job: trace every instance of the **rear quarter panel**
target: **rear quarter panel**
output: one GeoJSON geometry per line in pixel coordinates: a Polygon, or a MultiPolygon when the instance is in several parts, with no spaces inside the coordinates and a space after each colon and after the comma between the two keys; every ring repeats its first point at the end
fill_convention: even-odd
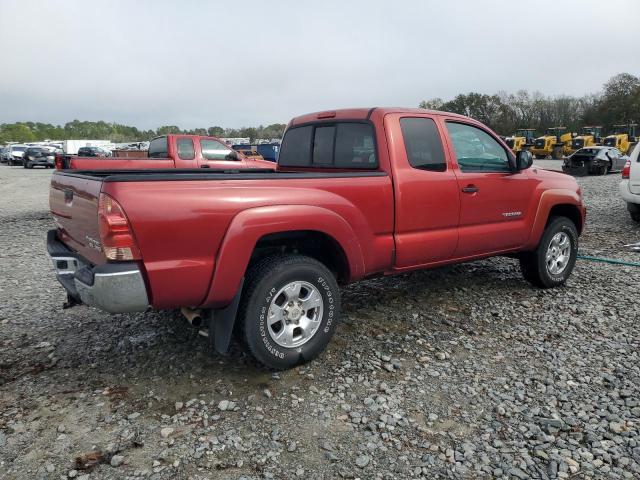
{"type": "Polygon", "coordinates": [[[228,285],[236,285],[244,274],[250,254],[257,240],[256,231],[263,234],[293,230],[315,230],[331,234],[325,218],[310,215],[301,220],[299,213],[300,207],[311,206],[335,213],[355,232],[364,263],[360,273],[380,271],[390,267],[393,250],[393,192],[390,178],[386,176],[352,178],[189,181],[109,182],[104,184],[103,190],[118,200],[126,212],[141,250],[151,290],[152,303],[155,308],[171,308],[179,306],[221,306],[231,300],[234,289],[228,285]],[[225,276],[227,288],[210,292],[218,255],[225,237],[233,220],[242,212],[263,207],[277,209],[277,215],[261,218],[261,228],[250,234],[224,240],[243,244],[233,259],[232,275],[225,276]]]}

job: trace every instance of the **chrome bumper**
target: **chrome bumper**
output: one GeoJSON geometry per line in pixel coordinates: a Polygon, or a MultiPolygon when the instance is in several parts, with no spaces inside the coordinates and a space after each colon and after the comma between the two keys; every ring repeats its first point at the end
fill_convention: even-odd
{"type": "Polygon", "coordinates": [[[58,281],[62,284],[72,298],[87,305],[96,307],[111,313],[137,312],[146,310],[149,306],[148,297],[144,280],[141,272],[136,262],[126,262],[93,266],[76,253],[71,251],[61,242],[57,239],[55,230],[50,230],[47,236],[47,249],[52,260],[58,281]]]}

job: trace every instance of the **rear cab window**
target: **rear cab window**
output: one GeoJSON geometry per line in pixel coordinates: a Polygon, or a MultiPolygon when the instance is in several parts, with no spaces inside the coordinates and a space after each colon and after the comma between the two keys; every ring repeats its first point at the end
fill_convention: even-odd
{"type": "Polygon", "coordinates": [[[149,158],[168,158],[168,150],[167,137],[159,137],[152,140],[151,141],[149,146],[148,155],[149,158]]]}
{"type": "Polygon", "coordinates": [[[278,159],[278,165],[286,167],[306,167],[348,169],[378,169],[378,163],[375,138],[373,127],[369,122],[342,121],[340,122],[329,122],[293,127],[287,130],[283,139],[278,159]]]}

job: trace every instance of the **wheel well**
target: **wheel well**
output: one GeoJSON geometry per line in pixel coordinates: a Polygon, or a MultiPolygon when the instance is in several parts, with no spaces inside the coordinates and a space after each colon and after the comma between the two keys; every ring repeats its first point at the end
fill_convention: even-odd
{"type": "Polygon", "coordinates": [[[575,205],[567,204],[561,204],[553,206],[549,214],[547,225],[551,221],[552,217],[559,216],[563,216],[569,219],[574,223],[579,234],[581,233],[583,228],[582,221],[582,217],[579,210],[575,205]]]}
{"type": "Polygon", "coordinates": [[[347,281],[350,275],[349,266],[345,252],[337,241],[325,233],[317,231],[302,230],[273,233],[261,237],[256,244],[250,260],[250,266],[261,259],[269,255],[276,254],[296,253],[312,257],[326,266],[334,275],[339,282],[343,283],[347,281]]]}

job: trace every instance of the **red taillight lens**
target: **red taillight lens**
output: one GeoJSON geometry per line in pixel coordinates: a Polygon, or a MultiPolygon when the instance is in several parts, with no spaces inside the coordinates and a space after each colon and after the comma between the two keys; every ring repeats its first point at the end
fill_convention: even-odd
{"type": "Polygon", "coordinates": [[[622,179],[629,179],[630,177],[630,170],[631,162],[629,161],[627,161],[622,171],[622,179]]]}
{"type": "Polygon", "coordinates": [[[142,258],[128,220],[122,208],[113,198],[106,194],[101,193],[99,199],[98,217],[99,229],[103,251],[107,259],[112,260],[138,260],[142,258]]]}
{"type": "Polygon", "coordinates": [[[60,170],[64,169],[63,168],[63,162],[62,158],[60,154],[56,154],[55,157],[55,169],[60,170]]]}

